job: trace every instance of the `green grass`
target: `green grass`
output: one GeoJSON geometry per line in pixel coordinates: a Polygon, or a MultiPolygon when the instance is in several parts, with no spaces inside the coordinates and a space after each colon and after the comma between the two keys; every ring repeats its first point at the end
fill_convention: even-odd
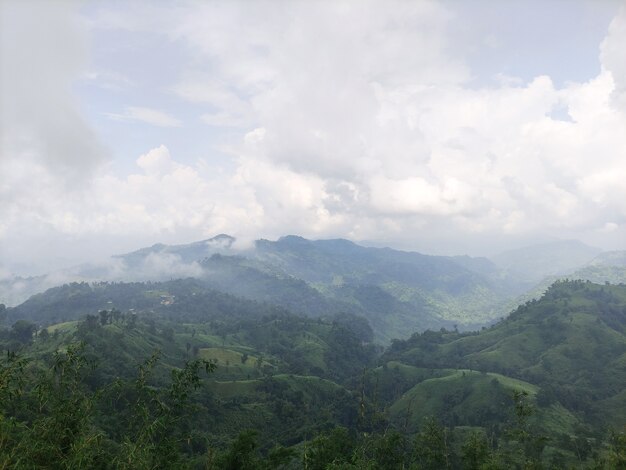
{"type": "Polygon", "coordinates": [[[513,378],[496,373],[489,372],[486,375],[497,379],[501,385],[508,389],[522,391],[526,392],[532,396],[536,395],[539,390],[537,386],[524,381],[513,378]]]}
{"type": "MultiPolygon", "coordinates": [[[[245,363],[242,362],[243,354],[237,351],[230,349],[211,347],[213,348],[200,348],[198,354],[200,358],[208,360],[215,360],[220,367],[237,366],[247,369],[251,369],[258,366],[258,358],[249,354],[245,363]]],[[[265,360],[263,363],[268,364],[265,360]]]]}
{"type": "Polygon", "coordinates": [[[292,389],[301,391],[308,395],[312,393],[321,391],[330,392],[342,389],[341,386],[332,381],[315,376],[307,376],[288,374],[279,374],[273,377],[275,379],[289,384],[292,389]]]}
{"type": "Polygon", "coordinates": [[[47,329],[49,333],[52,333],[56,331],[63,332],[70,332],[75,331],[79,322],[80,321],[69,321],[67,322],[59,323],[54,325],[48,326],[47,329]]]}
{"type": "Polygon", "coordinates": [[[529,383],[499,374],[487,373],[465,370],[442,370],[443,376],[428,379],[421,381],[401,396],[389,409],[391,419],[397,423],[408,423],[411,429],[416,429],[427,416],[436,416],[451,420],[455,414],[463,422],[470,425],[474,422],[479,423],[487,413],[506,414],[512,403],[510,399],[514,390],[526,391],[533,396],[539,388],[529,383]]]}
{"type": "Polygon", "coordinates": [[[221,381],[215,380],[208,382],[208,388],[216,394],[219,398],[226,399],[231,399],[235,397],[250,396],[254,396],[255,393],[258,386],[261,382],[257,379],[245,380],[221,381]]]}

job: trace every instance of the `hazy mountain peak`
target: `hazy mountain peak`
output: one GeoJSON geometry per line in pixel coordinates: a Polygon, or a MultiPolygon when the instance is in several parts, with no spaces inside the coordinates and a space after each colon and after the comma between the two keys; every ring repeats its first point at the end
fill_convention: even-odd
{"type": "Polygon", "coordinates": [[[594,266],[598,265],[609,266],[619,266],[626,267],[626,251],[607,251],[609,252],[604,252],[595,257],[589,264],[594,266]]]}
{"type": "Polygon", "coordinates": [[[276,243],[289,244],[309,244],[312,242],[311,241],[300,236],[296,235],[288,235],[281,237],[278,239],[276,243]]]}
{"type": "Polygon", "coordinates": [[[516,275],[528,281],[539,281],[545,277],[569,273],[587,264],[602,251],[598,248],[589,246],[578,240],[559,240],[550,242],[528,246],[503,252],[490,258],[499,268],[516,275]]]}
{"type": "Polygon", "coordinates": [[[237,239],[227,234],[219,234],[212,238],[202,241],[207,245],[211,247],[220,248],[231,248],[237,239]]]}

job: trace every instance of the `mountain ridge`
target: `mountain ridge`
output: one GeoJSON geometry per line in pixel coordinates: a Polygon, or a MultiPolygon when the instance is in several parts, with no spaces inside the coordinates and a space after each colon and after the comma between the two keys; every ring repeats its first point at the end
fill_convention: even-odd
{"type": "MultiPolygon", "coordinates": [[[[365,247],[344,238],[310,240],[297,235],[286,235],[276,240],[258,239],[251,245],[239,246],[236,238],[226,234],[220,234],[214,237],[185,244],[169,245],[160,243],[113,257],[109,269],[112,275],[107,278],[107,268],[86,266],[83,272],[90,274],[82,279],[78,268],[70,280],[134,282],[192,278],[199,280],[207,287],[253,300],[272,303],[297,313],[312,316],[342,312],[355,314],[367,318],[381,342],[404,337],[412,331],[455,326],[462,330],[475,329],[492,323],[526,300],[523,296],[532,285],[518,279],[489,259],[466,256],[437,256],[383,247],[365,247]]],[[[583,247],[579,242],[565,241],[565,246],[583,247]]]]}

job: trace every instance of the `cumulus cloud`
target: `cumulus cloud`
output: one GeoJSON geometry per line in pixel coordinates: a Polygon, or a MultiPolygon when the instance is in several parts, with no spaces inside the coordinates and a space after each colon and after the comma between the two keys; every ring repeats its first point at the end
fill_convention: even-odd
{"type": "Polygon", "coordinates": [[[158,127],[182,127],[182,122],[174,117],[162,111],[145,107],[136,107],[130,106],[125,108],[124,112],[119,114],[113,113],[107,113],[107,116],[112,119],[122,121],[133,121],[146,123],[158,127]]]}
{"type": "MultiPolygon", "coordinates": [[[[188,60],[170,87],[173,97],[193,108],[209,132],[228,132],[229,165],[218,167],[207,160],[184,161],[166,146],[148,147],[125,175],[103,167],[79,199],[56,184],[53,169],[41,158],[9,159],[0,191],[11,195],[11,204],[2,208],[0,235],[16,240],[16,233],[53,231],[69,237],[108,236],[157,239],[181,234],[205,237],[227,232],[245,240],[295,233],[313,237],[344,236],[356,239],[400,240],[417,249],[421,240],[535,236],[580,237],[619,245],[626,235],[626,108],[619,104],[624,90],[625,10],[611,23],[598,58],[603,70],[588,81],[556,85],[547,74],[525,80],[502,73],[496,84],[476,85],[469,65],[458,55],[451,31],[458,25],[448,3],[435,2],[352,2],[179,3],[175,8],[158,3],[132,4],[126,11],[104,5],[94,20],[103,27],[167,36],[188,60]],[[27,183],[37,177],[37,189],[27,183]]],[[[159,126],[180,126],[180,120],[150,108],[127,108],[115,118],[147,122],[159,126]]]]}
{"type": "MultiPolygon", "coordinates": [[[[487,233],[524,234],[595,230],[605,225],[607,216],[623,230],[626,210],[618,183],[624,171],[624,114],[609,107],[610,98],[617,88],[613,73],[604,72],[587,83],[572,83],[557,89],[549,76],[539,76],[527,83],[510,79],[493,88],[467,87],[468,71],[445,47],[448,17],[439,5],[425,4],[416,8],[405,3],[389,9],[364,9],[343,3],[315,8],[314,14],[301,4],[289,10],[288,19],[267,23],[263,15],[245,26],[251,31],[250,40],[233,40],[226,31],[220,39],[196,26],[210,11],[180,21],[179,34],[205,55],[208,64],[220,73],[221,81],[247,99],[249,119],[259,127],[246,135],[239,151],[239,174],[247,174],[249,168],[264,168],[248,181],[268,216],[274,199],[297,201],[302,214],[316,214],[307,233],[349,230],[366,238],[378,235],[371,232],[377,216],[382,227],[408,232],[427,223],[435,231],[450,228],[448,223],[438,225],[437,219],[453,220],[457,230],[487,233]],[[564,108],[571,120],[551,118],[554,108],[564,108]],[[256,76],[241,73],[257,64],[260,55],[263,65],[256,76]],[[394,219],[392,223],[384,223],[385,217],[394,219]]],[[[621,32],[619,18],[614,21],[603,47],[603,56],[623,57],[625,42],[616,39],[621,32]]],[[[201,81],[194,82],[195,98],[209,102],[215,88],[215,78],[203,88],[201,81]]]]}
{"type": "Polygon", "coordinates": [[[57,176],[77,184],[80,178],[95,170],[105,160],[105,152],[93,130],[81,113],[80,107],[72,93],[71,86],[75,77],[81,74],[87,58],[87,36],[85,22],[77,14],[77,4],[69,2],[49,2],[36,0],[27,2],[0,2],[0,164],[3,175],[12,170],[4,165],[7,161],[28,159],[43,165],[57,176]]]}
{"type": "MultiPolygon", "coordinates": [[[[256,123],[256,129],[245,134],[238,150],[238,174],[254,192],[266,219],[281,206],[292,203],[301,210],[299,220],[312,213],[308,233],[345,230],[346,226],[372,226],[366,221],[379,217],[398,218],[393,225],[409,232],[414,225],[432,224],[435,218],[455,220],[458,229],[494,233],[531,233],[562,229],[583,230],[601,228],[610,214],[621,227],[626,212],[616,184],[624,170],[624,114],[609,108],[610,97],[617,89],[615,75],[606,71],[588,83],[570,83],[559,90],[548,76],[539,76],[527,83],[510,76],[497,87],[467,87],[470,74],[464,63],[451,54],[448,39],[450,15],[440,4],[424,3],[417,5],[401,3],[391,8],[368,8],[352,4],[294,4],[269,19],[268,13],[244,14],[238,6],[217,12],[212,4],[177,17],[176,35],[204,56],[212,78],[204,81],[198,69],[192,79],[185,77],[176,90],[186,99],[206,103],[223,112],[234,102],[238,117],[232,121],[256,123]],[[225,16],[233,20],[210,28],[198,26],[225,16]],[[224,30],[225,23],[241,25],[248,34],[224,30]],[[569,120],[552,118],[554,108],[566,110],[569,120]]],[[[625,41],[620,41],[621,23],[617,17],[603,45],[602,60],[608,62],[623,53],[625,41]]]]}
{"type": "Polygon", "coordinates": [[[624,5],[618,14],[611,23],[608,34],[601,46],[601,62],[603,69],[610,72],[613,78],[615,86],[612,96],[616,105],[621,107],[622,111],[626,111],[626,52],[623,47],[626,42],[626,5],[624,5]]]}
{"type": "Polygon", "coordinates": [[[172,160],[168,148],[162,145],[157,148],[151,150],[147,153],[139,157],[136,162],[139,167],[149,174],[160,175],[168,173],[172,171],[176,168],[176,164],[172,160]]]}

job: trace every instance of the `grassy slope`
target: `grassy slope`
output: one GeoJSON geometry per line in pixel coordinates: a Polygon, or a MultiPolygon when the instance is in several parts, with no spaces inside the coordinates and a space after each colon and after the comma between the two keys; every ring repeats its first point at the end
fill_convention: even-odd
{"type": "MultiPolygon", "coordinates": [[[[601,286],[585,283],[562,283],[551,288],[541,300],[521,307],[506,320],[491,328],[473,336],[444,333],[416,336],[406,342],[394,345],[387,357],[423,367],[439,368],[452,367],[463,367],[486,372],[496,372],[537,385],[556,387],[575,396],[591,391],[596,411],[608,421],[620,426],[624,421],[624,413],[616,410],[626,409],[626,396],[623,392],[626,376],[625,360],[626,346],[626,286],[601,286]]],[[[414,393],[421,393],[420,399],[426,399],[422,395],[444,379],[437,379],[431,385],[418,384],[414,393]]]]}

